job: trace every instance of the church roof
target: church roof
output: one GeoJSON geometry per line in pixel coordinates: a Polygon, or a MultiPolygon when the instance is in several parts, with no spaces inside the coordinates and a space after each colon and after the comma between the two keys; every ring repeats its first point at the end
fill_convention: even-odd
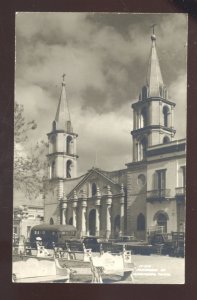
{"type": "Polygon", "coordinates": [[[67,194],[67,198],[70,198],[74,192],[76,190],[80,189],[83,184],[95,173],[100,176],[104,178],[109,184],[110,185],[118,186],[120,189],[121,185],[117,183],[113,180],[107,176],[106,177],[106,172],[105,172],[100,169],[96,168],[93,168],[87,172],[84,176],[81,176],[81,180],[77,181],[79,182],[74,182],[76,183],[71,190],[70,188],[69,191],[67,194]]]}
{"type": "Polygon", "coordinates": [[[65,83],[64,79],[65,75],[63,75],[62,87],[60,96],[59,101],[55,118],[56,124],[56,129],[59,130],[63,130],[68,131],[68,123],[71,124],[70,114],[69,110],[68,101],[66,95],[66,90],[65,83]]]}

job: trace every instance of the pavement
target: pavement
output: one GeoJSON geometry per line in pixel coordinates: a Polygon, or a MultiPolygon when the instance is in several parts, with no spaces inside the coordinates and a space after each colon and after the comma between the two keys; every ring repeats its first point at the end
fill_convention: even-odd
{"type": "MultiPolygon", "coordinates": [[[[133,261],[136,267],[133,273],[134,280],[134,284],[184,284],[185,280],[185,258],[169,257],[170,256],[151,255],[147,256],[143,255],[132,255],[133,261]]],[[[91,280],[91,276],[88,272],[84,272],[82,276],[75,274],[72,279],[72,282],[76,282],[81,283],[86,282],[91,280]]]]}
{"type": "MultiPolygon", "coordinates": [[[[133,273],[134,280],[134,284],[184,284],[185,280],[185,259],[181,258],[165,256],[157,255],[151,255],[147,256],[143,255],[132,255],[132,259],[136,267],[133,273]]],[[[90,268],[85,268],[79,265],[74,268],[76,272],[72,275],[71,282],[83,283],[86,282],[91,282],[91,272],[90,268]],[[76,269],[78,266],[79,270],[76,269]]],[[[83,254],[77,254],[79,260],[83,258],[83,254]]],[[[100,253],[93,253],[93,256],[98,256],[100,253]]],[[[19,264],[22,269],[25,267],[19,264]]],[[[37,268],[33,268],[34,270],[37,268]]]]}
{"type": "Polygon", "coordinates": [[[133,255],[133,260],[136,265],[136,268],[133,274],[136,284],[184,284],[185,280],[185,259],[181,258],[165,256],[155,255],[146,256],[138,255],[133,255]]]}

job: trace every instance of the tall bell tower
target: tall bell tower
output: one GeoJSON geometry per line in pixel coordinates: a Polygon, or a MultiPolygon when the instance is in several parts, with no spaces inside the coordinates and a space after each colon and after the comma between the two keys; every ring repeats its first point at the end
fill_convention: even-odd
{"type": "Polygon", "coordinates": [[[151,37],[151,49],[146,80],[146,84],[142,88],[139,96],[139,100],[132,105],[133,111],[133,130],[131,133],[133,140],[133,162],[141,161],[146,159],[146,151],[147,147],[172,141],[176,132],[174,128],[173,119],[175,103],[171,102],[168,97],[168,91],[163,81],[158,58],[157,54],[156,43],[156,36],[154,30],[154,24],[153,27],[153,31],[151,37]]]}
{"type": "Polygon", "coordinates": [[[68,103],[66,95],[65,76],[64,73],[63,78],[61,92],[59,101],[56,112],[55,119],[52,123],[52,129],[50,133],[48,133],[49,150],[48,157],[48,175],[49,179],[67,179],[71,178],[76,177],[77,173],[77,159],[78,157],[76,153],[76,146],[77,134],[73,132],[70,115],[68,103]]]}

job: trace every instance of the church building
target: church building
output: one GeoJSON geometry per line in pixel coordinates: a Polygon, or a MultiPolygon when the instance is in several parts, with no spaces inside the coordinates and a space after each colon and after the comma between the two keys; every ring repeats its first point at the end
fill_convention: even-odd
{"type": "Polygon", "coordinates": [[[62,88],[57,110],[50,133],[48,133],[49,151],[47,156],[48,162],[48,179],[46,183],[46,188],[44,208],[44,222],[51,224],[71,224],[76,227],[79,237],[89,235],[114,238],[124,235],[133,235],[137,238],[146,240],[148,233],[159,228],[164,232],[185,231],[185,197],[186,175],[186,139],[175,140],[176,131],[173,122],[176,111],[174,102],[168,98],[168,91],[163,81],[156,49],[156,37],[153,30],[151,37],[151,49],[146,82],[140,91],[139,100],[132,104],[133,116],[133,128],[131,132],[133,143],[133,162],[126,164],[125,169],[114,171],[105,171],[98,168],[93,168],[79,178],[77,174],[77,163],[78,158],[76,145],[78,136],[74,131],[71,122],[68,104],[66,97],[66,89],[63,75],[62,88]]]}

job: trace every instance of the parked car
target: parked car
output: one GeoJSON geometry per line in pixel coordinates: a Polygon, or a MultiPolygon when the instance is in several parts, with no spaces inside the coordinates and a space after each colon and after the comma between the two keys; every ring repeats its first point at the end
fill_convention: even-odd
{"type": "Polygon", "coordinates": [[[160,248],[160,253],[164,255],[167,255],[180,257],[184,257],[184,248],[185,234],[182,232],[174,232],[170,233],[155,233],[150,235],[149,238],[150,244],[152,245],[155,252],[160,248]]]}
{"type": "Polygon", "coordinates": [[[111,243],[110,243],[105,239],[98,237],[92,236],[88,236],[84,238],[83,241],[84,244],[87,249],[92,249],[92,252],[99,252],[103,250],[105,251],[106,245],[111,245],[111,243]]]}

